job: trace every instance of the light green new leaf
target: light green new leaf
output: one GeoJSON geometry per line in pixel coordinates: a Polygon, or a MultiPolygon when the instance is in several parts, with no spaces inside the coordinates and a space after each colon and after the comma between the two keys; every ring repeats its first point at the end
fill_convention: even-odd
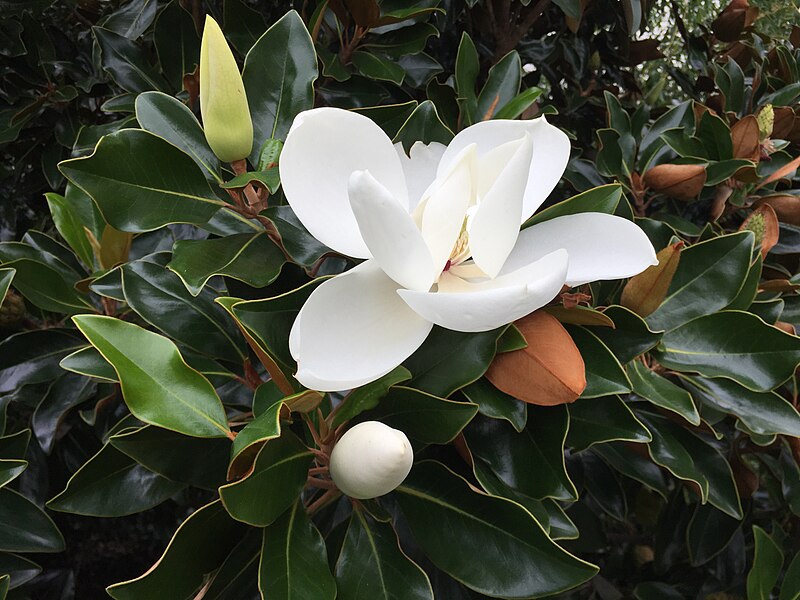
{"type": "Polygon", "coordinates": [[[468,587],[480,593],[503,598],[529,598],[553,594],[578,585],[594,576],[598,568],[568,553],[551,541],[541,527],[522,506],[514,502],[474,491],[466,481],[438,462],[424,461],[415,466],[407,479],[395,490],[395,497],[421,549],[435,565],[468,587]]]}
{"type": "Polygon", "coordinates": [[[259,570],[259,589],[264,597],[273,600],[333,600],[337,595],[336,586],[328,564],[325,542],[317,528],[307,516],[302,502],[298,500],[274,522],[263,530],[263,540],[259,570]]]}
{"type": "Polygon", "coordinates": [[[224,204],[212,191],[202,170],[191,157],[164,139],[143,130],[126,129],[103,137],[91,155],[62,162],[58,167],[66,177],[94,199],[109,224],[121,231],[134,232],[152,231],[170,223],[205,224],[224,204]]]}
{"type": "Polygon", "coordinates": [[[211,383],[202,375],[187,365],[173,342],[164,337],[133,324],[105,316],[76,316],[73,320],[81,331],[117,372],[125,401],[134,416],[145,422],[196,437],[229,437],[230,433],[224,408],[211,383]]]}

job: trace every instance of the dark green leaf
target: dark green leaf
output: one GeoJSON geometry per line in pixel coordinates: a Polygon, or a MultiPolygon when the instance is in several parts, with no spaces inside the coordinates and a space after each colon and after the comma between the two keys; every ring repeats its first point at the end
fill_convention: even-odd
{"type": "Polygon", "coordinates": [[[247,94],[254,130],[254,150],[250,160],[255,165],[262,143],[269,138],[284,139],[295,116],[302,111],[313,107],[313,83],[318,77],[316,56],[311,38],[305,25],[296,11],[290,11],[265,32],[248,52],[245,60],[242,77],[247,94]]]}
{"type": "Polygon", "coordinates": [[[624,475],[642,483],[659,494],[666,500],[668,496],[669,491],[664,472],[659,466],[643,456],[629,445],[619,442],[612,442],[593,447],[593,451],[600,456],[612,467],[624,475]]]}
{"type": "Polygon", "coordinates": [[[772,597],[771,593],[777,582],[783,565],[784,556],[778,544],[758,525],[754,525],[753,530],[755,546],[753,563],[747,577],[747,594],[748,600],[768,600],[772,597]]]}
{"type": "Polygon", "coordinates": [[[118,381],[116,372],[110,363],[106,361],[97,349],[92,346],[87,346],[76,351],[63,358],[59,364],[62,369],[82,375],[95,378],[114,382],[118,381]]]}
{"type": "Polygon", "coordinates": [[[435,142],[447,144],[453,139],[453,133],[442,123],[435,106],[431,101],[427,100],[417,106],[393,138],[394,143],[402,143],[406,153],[415,142],[419,141],[425,144],[435,142]]]}
{"type": "Polygon", "coordinates": [[[51,452],[59,427],[69,410],[95,395],[98,386],[91,380],[85,377],[73,374],[66,374],[55,381],[35,410],[31,422],[32,429],[42,449],[47,455],[51,452]]]}
{"type": "Polygon", "coordinates": [[[477,118],[482,121],[495,117],[499,109],[503,107],[519,94],[522,71],[521,60],[517,51],[513,50],[504,56],[493,66],[489,70],[486,82],[478,97],[477,104],[477,118]]]}
{"type": "Polygon", "coordinates": [[[590,578],[597,572],[597,568],[567,553],[550,541],[544,531],[519,504],[472,491],[466,482],[439,463],[426,461],[416,465],[407,479],[396,491],[396,498],[422,550],[435,565],[468,587],[480,593],[507,598],[526,598],[551,594],[573,587],[590,578]]]}
{"type": "Polygon", "coordinates": [[[311,267],[326,254],[334,252],[314,238],[305,228],[296,216],[292,209],[288,206],[275,206],[267,208],[262,214],[270,219],[280,234],[285,249],[291,258],[300,265],[306,267],[311,267]]]}
{"type": "Polygon", "coordinates": [[[240,0],[224,0],[223,6],[224,30],[227,37],[240,54],[245,55],[249,51],[266,29],[266,24],[260,12],[252,8],[240,0]]]}
{"type": "Polygon", "coordinates": [[[176,432],[148,425],[143,427],[119,432],[109,438],[109,442],[118,450],[124,453],[148,470],[176,482],[212,490],[225,483],[230,445],[228,439],[190,437],[176,432]]]}
{"type": "Polygon", "coordinates": [[[186,486],[167,479],[145,468],[107,443],[98,453],[91,458],[71,477],[63,491],[48,502],[47,506],[52,510],[96,517],[119,517],[144,511],[160,504],[186,486]]]}
{"type": "Polygon", "coordinates": [[[173,257],[167,267],[177,273],[189,291],[195,296],[199,294],[209,279],[215,275],[222,275],[242,281],[253,287],[260,288],[269,285],[279,274],[285,262],[285,256],[264,232],[253,234],[239,234],[216,239],[202,240],[183,240],[176,242],[173,248],[173,257]]]}
{"type": "Polygon", "coordinates": [[[23,585],[38,575],[42,570],[40,566],[24,557],[9,553],[0,553],[0,573],[10,574],[10,587],[13,588],[23,585]]]}
{"type": "Polygon", "coordinates": [[[700,417],[690,394],[685,390],[659,374],[651,370],[640,361],[632,361],[627,371],[633,385],[634,393],[649,401],[655,405],[678,414],[694,425],[700,425],[700,417]]]}
{"type": "Polygon", "coordinates": [[[64,539],[50,517],[32,502],[18,492],[5,488],[0,488],[0,551],[9,552],[62,552],[65,548],[64,539]]]}
{"type": "Polygon", "coordinates": [[[566,444],[577,451],[583,450],[595,444],[617,441],[648,442],[652,439],[647,429],[635,416],[624,402],[617,395],[591,399],[580,399],[568,406],[569,416],[569,430],[567,435],[566,444]]]}
{"type": "Polygon", "coordinates": [[[8,337],[0,343],[0,393],[6,393],[24,385],[50,381],[62,373],[58,362],[67,355],[85,345],[68,330],[53,328],[21,332],[8,337]]]}
{"type": "Polygon", "coordinates": [[[767,324],[759,318],[749,313],[737,311],[724,311],[695,319],[666,334],[656,355],[657,360],[666,367],[680,371],[697,372],[710,377],[727,377],[755,391],[770,391],[790,377],[800,361],[800,339],[767,324]]]}
{"type": "Polygon", "coordinates": [[[337,596],[336,585],[328,565],[325,542],[320,533],[307,515],[302,503],[298,500],[274,522],[264,529],[259,572],[259,587],[266,596],[275,600],[331,600],[337,596]]]}
{"type": "Polygon", "coordinates": [[[204,575],[217,568],[239,540],[245,528],[228,516],[220,502],[216,501],[197,510],[181,524],[160,559],[146,573],[135,579],[110,586],[106,592],[116,600],[139,600],[143,598],[191,598],[204,581],[204,575]]]}
{"type": "Polygon", "coordinates": [[[275,521],[298,497],[306,484],[307,472],[313,455],[293,434],[286,432],[281,437],[263,445],[257,456],[251,473],[242,480],[222,486],[219,490],[221,500],[229,514],[235,519],[255,526],[264,527],[275,521]]]}
{"type": "Polygon", "coordinates": [[[525,430],[519,433],[502,421],[481,417],[474,419],[465,432],[466,439],[475,458],[484,461],[505,484],[525,495],[535,499],[550,498],[565,500],[577,498],[577,491],[567,474],[564,459],[564,443],[569,423],[566,407],[538,407],[530,406],[529,417],[525,430]]]}
{"type": "Polygon", "coordinates": [[[377,406],[361,415],[364,420],[378,420],[404,432],[411,438],[424,444],[446,444],[453,440],[460,431],[467,425],[477,412],[477,406],[469,403],[446,400],[419,390],[401,386],[397,386],[390,389],[377,406]]]}
{"type": "Polygon", "coordinates": [[[724,550],[739,527],[741,522],[708,504],[704,505],[698,504],[687,529],[687,547],[692,565],[697,566],[705,563],[724,550]]]}
{"type": "Polygon", "coordinates": [[[47,193],[45,195],[53,221],[59,233],[87,266],[92,267],[94,263],[94,253],[84,230],[79,216],[71,204],[61,195],[54,193],[47,193]]]}
{"type": "Polygon", "coordinates": [[[482,378],[462,389],[462,393],[473,403],[477,405],[480,413],[488,417],[507,420],[518,432],[522,431],[527,421],[527,403],[518,400],[494,387],[488,380],[482,378]]]}
{"type": "Polygon", "coordinates": [[[567,330],[578,348],[584,360],[586,371],[586,387],[580,398],[593,398],[615,394],[626,393],[631,390],[631,385],[623,368],[605,344],[601,341],[590,331],[582,327],[567,325],[567,330]]]}
{"type": "Polygon", "coordinates": [[[399,545],[399,540],[391,525],[374,521],[360,510],[354,510],[351,516],[344,542],[336,564],[336,586],[341,597],[353,600],[433,600],[433,591],[429,580],[424,571],[403,552],[399,545]]]}
{"type": "Polygon", "coordinates": [[[405,70],[400,65],[388,58],[366,51],[355,51],[352,56],[352,64],[357,68],[359,73],[364,76],[374,80],[388,81],[400,85],[405,77],[405,70]]]}
{"type": "Polygon", "coordinates": [[[136,93],[151,90],[164,90],[169,88],[167,83],[154,67],[149,64],[141,47],[129,39],[102,27],[93,27],[92,31],[101,49],[103,68],[119,86],[127,91],[136,93]]]}
{"type": "Polygon", "coordinates": [[[626,364],[638,356],[656,346],[661,337],[661,333],[657,333],[651,330],[643,319],[637,314],[622,306],[612,305],[603,310],[604,314],[613,320],[615,325],[614,329],[598,327],[593,329],[593,333],[607,346],[622,364],[626,364]]]}
{"type": "Polygon", "coordinates": [[[747,231],[723,236],[695,244],[683,250],[681,254],[681,260],[671,283],[666,297],[659,308],[646,318],[647,324],[654,330],[664,329],[671,330],[697,317],[717,312],[726,306],[736,297],[748,274],[753,247],[753,235],[747,231]]]}
{"type": "Polygon", "coordinates": [[[593,188],[547,208],[534,215],[523,224],[523,228],[561,216],[586,212],[599,212],[609,214],[614,213],[622,197],[622,189],[620,184],[615,183],[593,188]]]}
{"type": "Polygon", "coordinates": [[[343,404],[337,408],[335,416],[331,423],[334,428],[355,417],[366,410],[375,408],[383,397],[389,392],[390,388],[411,378],[411,373],[402,366],[398,366],[386,375],[353,391],[343,400],[343,404]]]}
{"type": "Polygon", "coordinates": [[[172,0],[161,12],[156,21],[153,38],[162,71],[165,77],[174,89],[181,89],[183,85],[183,75],[194,71],[195,66],[199,64],[200,48],[200,42],[191,15],[181,7],[179,0],[172,0]]]}

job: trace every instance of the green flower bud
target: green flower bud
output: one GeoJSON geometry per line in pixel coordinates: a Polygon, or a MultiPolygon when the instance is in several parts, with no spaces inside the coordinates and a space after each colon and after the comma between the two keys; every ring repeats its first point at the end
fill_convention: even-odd
{"type": "Polygon", "coordinates": [[[220,160],[230,163],[247,157],[251,153],[253,142],[253,128],[243,82],[236,61],[218,24],[213,18],[207,15],[202,40],[200,62],[200,95],[201,111],[206,138],[212,150],[220,160]]]}
{"type": "Polygon", "coordinates": [[[761,143],[771,136],[774,125],[774,110],[771,104],[766,104],[761,110],[757,116],[757,122],[759,129],[759,134],[761,143]]]}

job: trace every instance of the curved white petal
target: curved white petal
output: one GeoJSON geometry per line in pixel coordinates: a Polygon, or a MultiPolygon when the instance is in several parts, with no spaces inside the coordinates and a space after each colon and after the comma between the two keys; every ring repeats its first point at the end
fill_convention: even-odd
{"type": "Polygon", "coordinates": [[[569,160],[570,148],[569,138],[559,129],[549,124],[543,116],[536,119],[524,121],[514,120],[490,120],[475,124],[458,133],[448,146],[439,164],[438,173],[444,172],[462,150],[470,144],[477,144],[479,159],[494,148],[508,142],[521,138],[526,132],[531,135],[533,148],[529,174],[523,203],[522,222],[530,217],[544,201],[559,181],[569,160]]]}
{"type": "Polygon", "coordinates": [[[356,171],[350,176],[349,191],[350,202],[362,236],[369,250],[377,263],[386,274],[403,287],[420,291],[428,291],[435,279],[435,274],[431,255],[421,233],[409,214],[405,211],[387,189],[383,186],[367,171],[356,171]]]}
{"type": "Polygon", "coordinates": [[[513,272],[493,280],[475,284],[461,280],[456,282],[443,275],[442,288],[458,291],[429,293],[398,289],[398,294],[421,316],[443,327],[454,330],[468,332],[488,331],[516,320],[543,306],[558,294],[564,283],[568,267],[568,253],[560,249],[513,272]]]}
{"type": "Polygon", "coordinates": [[[643,231],[634,223],[620,217],[601,213],[582,213],[559,217],[531,226],[520,233],[517,243],[500,274],[511,272],[528,262],[561,248],[566,249],[570,257],[567,284],[572,286],[598,280],[613,280],[632,276],[657,263],[656,255],[653,246],[643,231]]]}
{"type": "Polygon", "coordinates": [[[473,180],[475,155],[475,146],[469,146],[463,150],[451,168],[435,182],[431,195],[425,198],[421,218],[421,233],[430,251],[435,271],[440,272],[444,267],[462,230],[468,208],[474,196],[474,184],[473,180]]]}
{"type": "Polygon", "coordinates": [[[485,185],[488,189],[482,194],[480,176],[478,185],[481,198],[476,211],[469,224],[469,243],[472,257],[476,265],[492,279],[498,274],[516,242],[522,213],[523,196],[526,188],[532,153],[532,141],[530,135],[526,133],[523,138],[498,146],[486,154],[479,164],[479,173],[490,171],[492,176],[485,185]]]}
{"type": "Polygon", "coordinates": [[[368,258],[370,254],[361,236],[348,199],[347,181],[354,170],[368,170],[386,187],[406,210],[408,201],[405,178],[399,157],[388,137],[373,121],[362,115],[341,109],[325,107],[302,112],[295,119],[286,139],[279,161],[281,183],[288,202],[300,220],[314,237],[338,252],[357,258],[368,258]]]}
{"type": "Polygon", "coordinates": [[[423,342],[432,328],[432,324],[412,311],[396,293],[398,285],[383,273],[375,261],[371,260],[323,283],[309,296],[293,326],[290,338],[290,350],[298,365],[297,380],[308,388],[323,391],[337,391],[351,389],[375,380],[389,372],[414,352],[423,342]]]}
{"type": "Polygon", "coordinates": [[[417,140],[411,147],[408,156],[405,152],[401,143],[394,144],[399,157],[405,177],[408,191],[409,207],[409,213],[415,209],[425,191],[435,179],[439,162],[447,146],[435,141],[427,145],[417,140]]]}

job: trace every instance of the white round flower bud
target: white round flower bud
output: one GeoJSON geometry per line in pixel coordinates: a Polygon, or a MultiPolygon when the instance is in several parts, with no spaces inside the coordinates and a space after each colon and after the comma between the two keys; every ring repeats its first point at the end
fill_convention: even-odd
{"type": "Polygon", "coordinates": [[[407,476],[411,468],[413,460],[413,451],[408,439],[403,432],[376,421],[367,421],[354,426],[343,435],[333,448],[330,459],[330,474],[339,489],[348,496],[358,499],[368,499],[383,495],[395,489],[407,476]]]}

